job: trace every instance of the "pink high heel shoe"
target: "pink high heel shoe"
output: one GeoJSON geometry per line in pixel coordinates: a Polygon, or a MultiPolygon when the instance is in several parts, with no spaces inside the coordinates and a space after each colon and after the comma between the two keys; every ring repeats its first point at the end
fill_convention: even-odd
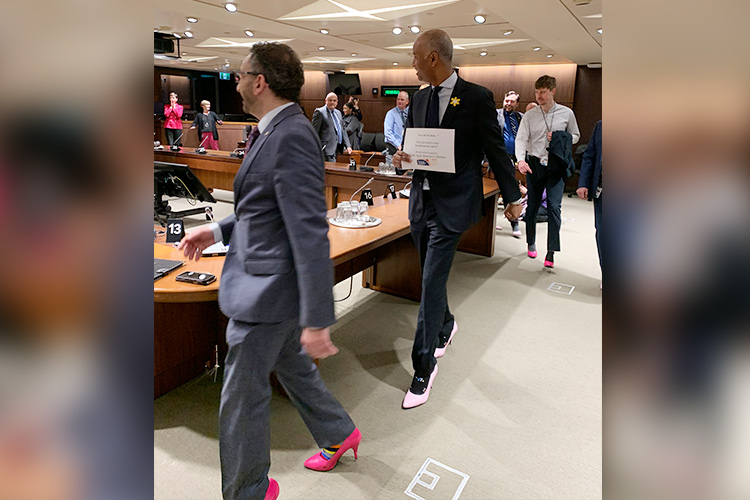
{"type": "Polygon", "coordinates": [[[280,489],[278,483],[273,479],[269,477],[269,485],[265,495],[264,500],[275,500],[279,497],[280,489]]]}
{"type": "Polygon", "coordinates": [[[356,460],[358,456],[357,453],[362,436],[359,430],[355,428],[355,430],[344,440],[339,449],[334,455],[334,456],[327,460],[319,452],[304,462],[306,468],[318,471],[329,471],[335,467],[339,459],[344,453],[350,449],[352,449],[356,460]]]}
{"type": "Polygon", "coordinates": [[[437,347],[434,352],[435,358],[439,358],[444,356],[448,345],[452,343],[452,340],[458,329],[457,324],[454,319],[454,323],[451,334],[449,338],[444,347],[437,347]]]}
{"type": "Polygon", "coordinates": [[[529,258],[536,258],[537,256],[537,252],[536,250],[532,251],[530,249],[527,253],[529,258]]]}
{"type": "Polygon", "coordinates": [[[554,263],[553,261],[545,260],[544,263],[544,267],[547,268],[554,268],[554,263]]]}

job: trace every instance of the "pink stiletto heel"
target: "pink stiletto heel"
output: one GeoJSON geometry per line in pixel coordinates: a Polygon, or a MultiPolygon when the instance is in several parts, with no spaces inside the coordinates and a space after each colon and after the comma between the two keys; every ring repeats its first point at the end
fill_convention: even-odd
{"type": "Polygon", "coordinates": [[[352,449],[356,460],[358,457],[358,447],[361,441],[362,436],[359,430],[355,428],[355,430],[345,439],[336,453],[329,459],[325,459],[319,452],[305,461],[304,466],[309,469],[319,471],[329,471],[335,467],[339,459],[344,453],[350,449],[352,449]]]}

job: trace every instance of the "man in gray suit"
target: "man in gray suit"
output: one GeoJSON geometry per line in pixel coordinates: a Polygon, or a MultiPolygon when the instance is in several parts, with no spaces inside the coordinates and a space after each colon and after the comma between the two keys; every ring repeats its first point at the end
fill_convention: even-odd
{"type": "Polygon", "coordinates": [[[219,301],[222,312],[230,318],[226,333],[228,346],[220,410],[220,450],[223,495],[226,500],[277,499],[279,485],[267,476],[270,465],[270,374],[274,370],[319,446],[335,453],[316,453],[304,465],[315,470],[330,470],[344,451],[357,448],[362,437],[349,416],[325,386],[311,358],[324,358],[338,352],[330,340],[329,326],[335,322],[332,292],[333,278],[324,195],[324,164],[316,134],[297,103],[304,80],[303,67],[296,53],[286,45],[275,43],[256,43],[241,66],[237,88],[242,97],[244,111],[260,119],[248,140],[253,142],[234,180],[235,213],[222,221],[202,227],[186,235],[179,245],[189,259],[200,259],[201,251],[218,240],[230,244],[221,278],[219,301]]]}
{"type": "Polygon", "coordinates": [[[326,96],[326,104],[314,111],[312,118],[312,125],[319,137],[323,148],[325,152],[325,160],[331,162],[335,162],[337,153],[344,151],[348,154],[351,154],[352,150],[350,142],[342,124],[342,116],[340,111],[336,107],[338,103],[338,98],[335,93],[331,92],[326,96]]]}

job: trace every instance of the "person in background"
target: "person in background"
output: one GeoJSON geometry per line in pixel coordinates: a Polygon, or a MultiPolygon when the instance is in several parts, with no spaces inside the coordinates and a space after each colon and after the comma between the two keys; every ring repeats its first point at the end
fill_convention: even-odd
{"type": "Polygon", "coordinates": [[[361,123],[363,120],[362,113],[358,105],[359,99],[354,96],[350,96],[348,102],[352,104],[353,108],[353,113],[356,117],[361,123]]]}
{"type": "Polygon", "coordinates": [[[560,251],[561,205],[564,186],[565,169],[559,167],[559,163],[551,150],[555,147],[556,142],[571,141],[570,148],[579,140],[580,134],[574,113],[571,109],[555,102],[556,78],[544,74],[535,81],[535,96],[539,106],[526,113],[521,123],[516,140],[516,151],[518,158],[518,171],[526,175],[528,194],[528,204],[524,219],[526,226],[528,249],[527,253],[530,258],[536,258],[537,252],[535,244],[536,232],[536,216],[542,197],[542,192],[546,189],[548,205],[548,231],[547,252],[543,267],[554,268],[554,252],[560,251]],[[559,140],[554,138],[552,134],[556,134],[559,140]],[[562,137],[565,133],[570,137],[562,137]]]}
{"type": "Polygon", "coordinates": [[[579,182],[579,186],[576,192],[580,199],[593,199],[594,207],[596,239],[600,265],[603,274],[602,262],[601,239],[602,205],[602,123],[600,119],[596,124],[590,140],[584,153],[582,162],[579,182]]]}
{"type": "Polygon", "coordinates": [[[165,105],[164,112],[166,120],[164,125],[167,141],[170,146],[173,145],[182,146],[181,136],[183,132],[181,117],[182,119],[184,109],[182,105],[178,104],[178,94],[172,91],[169,96],[170,100],[170,105],[165,105]]]}
{"type": "Polygon", "coordinates": [[[360,139],[359,134],[360,122],[354,113],[354,105],[350,102],[348,102],[343,105],[344,114],[342,121],[345,131],[349,139],[352,150],[360,150],[360,139]]]}
{"type": "MultiPolygon", "coordinates": [[[[515,142],[518,130],[523,114],[517,111],[520,95],[512,90],[505,95],[502,109],[497,110],[498,116],[498,120],[503,136],[505,146],[509,156],[515,165],[517,161],[515,154],[515,142]]],[[[513,236],[517,238],[522,235],[518,220],[511,220],[512,232],[513,236]]]]}
{"type": "Polygon", "coordinates": [[[528,103],[525,109],[526,114],[527,113],[532,109],[538,106],[539,105],[535,102],[533,101],[529,103],[528,103]]]}
{"type": "Polygon", "coordinates": [[[409,96],[407,92],[401,91],[398,95],[396,101],[396,106],[387,112],[384,122],[384,137],[388,154],[393,155],[397,151],[401,149],[405,126],[408,114],[409,96]]]}
{"type": "Polygon", "coordinates": [[[279,484],[267,476],[271,463],[270,451],[271,371],[276,374],[321,450],[304,462],[306,468],[318,471],[330,471],[350,448],[356,457],[362,435],[342,406],[327,389],[312,358],[322,359],[339,352],[330,339],[330,326],[336,322],[332,290],[334,274],[330,254],[324,190],[324,164],[318,137],[298,103],[304,76],[302,63],[291,47],[278,43],[256,43],[241,65],[237,87],[245,111],[260,119],[255,133],[250,135],[250,149],[236,175],[235,212],[219,222],[206,225],[188,233],[178,245],[188,259],[199,259],[203,250],[218,241],[230,244],[219,286],[219,306],[229,319],[226,334],[227,348],[219,414],[219,446],[224,500],[275,500],[279,495],[279,484]]]}
{"type": "MultiPolygon", "coordinates": [[[[462,234],[480,219],[483,196],[482,157],[486,155],[506,205],[506,218],[514,220],[520,216],[522,198],[512,163],[505,150],[492,92],[483,87],[463,80],[453,70],[453,42],[443,30],[428,30],[419,36],[413,44],[413,65],[420,81],[428,82],[430,86],[415,93],[409,109],[406,127],[454,129],[454,173],[430,172],[415,167],[409,199],[410,230],[419,255],[422,274],[422,293],[412,351],[413,379],[401,405],[405,410],[426,403],[438,371],[437,358],[443,357],[458,328],[448,305],[447,283],[457,246],[462,234]]],[[[413,162],[409,152],[401,150],[393,156],[393,165],[402,169],[402,162],[413,162]]]]}
{"type": "Polygon", "coordinates": [[[202,100],[201,105],[203,112],[197,114],[193,123],[190,129],[198,129],[199,138],[200,144],[207,149],[218,150],[218,132],[216,124],[223,124],[216,113],[210,110],[210,102],[207,100],[202,100]]]}
{"type": "Polygon", "coordinates": [[[319,137],[326,161],[335,162],[337,153],[344,152],[351,155],[352,149],[347,134],[343,132],[342,117],[341,112],[336,108],[338,103],[338,97],[333,91],[326,95],[326,104],[320,108],[316,108],[311,121],[312,125],[319,137]]]}

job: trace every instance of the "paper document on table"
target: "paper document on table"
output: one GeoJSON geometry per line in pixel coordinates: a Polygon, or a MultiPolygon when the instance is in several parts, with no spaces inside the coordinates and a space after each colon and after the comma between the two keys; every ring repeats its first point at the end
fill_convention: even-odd
{"type": "Polygon", "coordinates": [[[408,163],[404,162],[409,168],[437,172],[455,173],[454,146],[455,130],[438,128],[406,128],[405,133],[404,144],[402,150],[411,156],[412,161],[408,163]]]}

